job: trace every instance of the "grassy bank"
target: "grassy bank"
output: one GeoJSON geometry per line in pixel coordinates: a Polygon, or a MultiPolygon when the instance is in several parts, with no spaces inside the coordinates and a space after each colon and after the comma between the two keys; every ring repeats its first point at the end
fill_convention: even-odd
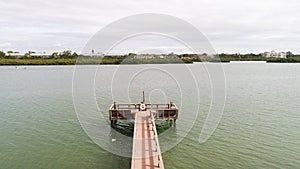
{"type": "MultiPolygon", "coordinates": [[[[130,59],[123,57],[107,57],[103,58],[86,58],[82,59],[82,58],[77,59],[69,58],[50,59],[42,58],[27,59],[13,58],[9,59],[5,58],[0,58],[0,65],[4,66],[15,65],[73,65],[78,64],[91,65],[106,64],[104,65],[112,64],[116,65],[121,64],[167,64],[171,63],[176,64],[186,63],[201,62],[201,60],[191,60],[169,59],[158,58],[152,59],[130,59]]],[[[241,61],[266,61],[270,63],[300,63],[300,59],[299,57],[283,59],[284,58],[264,58],[258,57],[260,58],[228,58],[212,59],[208,59],[204,61],[213,62],[217,62],[222,61],[220,62],[241,61]]]]}
{"type": "Polygon", "coordinates": [[[299,57],[291,58],[293,57],[289,58],[266,58],[259,57],[255,58],[225,58],[215,59],[217,58],[208,59],[205,61],[212,62],[221,62],[219,61],[223,62],[238,61],[265,61],[269,63],[300,63],[300,59],[299,57]]]}
{"type": "Polygon", "coordinates": [[[15,65],[75,65],[76,61],[75,59],[0,59],[0,65],[4,66],[15,65]]]}
{"type": "Polygon", "coordinates": [[[0,61],[0,65],[4,66],[15,65],[73,65],[77,64],[87,65],[91,65],[106,64],[104,65],[112,64],[116,65],[121,64],[160,64],[179,63],[177,64],[184,63],[191,63],[193,62],[186,60],[188,61],[183,62],[182,60],[178,59],[127,59],[120,57],[116,57],[112,58],[87,58],[81,59],[83,58],[73,59],[47,59],[43,58],[27,59],[20,59],[16,58],[10,59],[1,58],[0,61]]]}

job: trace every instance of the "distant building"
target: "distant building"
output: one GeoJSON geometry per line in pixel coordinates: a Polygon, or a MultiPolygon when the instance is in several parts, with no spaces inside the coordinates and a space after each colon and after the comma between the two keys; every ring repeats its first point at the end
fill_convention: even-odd
{"type": "Polygon", "coordinates": [[[265,52],[261,55],[264,57],[269,58],[273,58],[271,57],[276,58],[287,58],[287,52],[276,52],[273,50],[270,52],[265,52]]]}
{"type": "Polygon", "coordinates": [[[17,53],[6,53],[6,56],[9,56],[19,58],[23,57],[25,54],[17,53]]]}
{"type": "Polygon", "coordinates": [[[47,58],[51,57],[52,54],[42,53],[31,53],[30,56],[35,57],[47,58]]]}
{"type": "Polygon", "coordinates": [[[100,57],[104,57],[104,54],[99,52],[100,53],[89,53],[81,54],[82,56],[89,57],[97,58],[100,57]]]}
{"type": "Polygon", "coordinates": [[[25,56],[27,54],[31,56],[32,57],[39,57],[44,58],[48,58],[53,54],[48,54],[44,52],[42,53],[38,53],[30,51],[26,53],[13,52],[15,53],[6,53],[6,56],[9,56],[17,58],[21,58],[25,56]]]}
{"type": "Polygon", "coordinates": [[[202,54],[186,54],[180,55],[181,60],[182,59],[193,60],[203,60],[203,61],[207,59],[213,58],[215,56],[213,55],[204,53],[202,54]]]}
{"type": "Polygon", "coordinates": [[[158,56],[156,56],[152,54],[139,54],[132,56],[136,59],[153,59],[157,57],[158,56]]]}

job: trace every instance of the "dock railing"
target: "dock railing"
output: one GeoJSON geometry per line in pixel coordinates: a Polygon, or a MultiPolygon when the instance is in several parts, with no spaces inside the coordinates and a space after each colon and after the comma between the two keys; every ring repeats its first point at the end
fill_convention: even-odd
{"type": "MultiPolygon", "coordinates": [[[[135,143],[137,138],[136,137],[134,134],[133,139],[132,153],[132,157],[134,158],[137,157],[136,152],[135,153],[136,148],[135,147],[136,143],[135,143]]],[[[132,162],[131,165],[131,169],[135,169],[136,167],[134,162],[132,162]]],[[[136,133],[136,127],[134,127],[134,133],[136,133]]],[[[135,125],[133,126],[137,126],[137,121],[135,121],[135,125]]],[[[137,115],[138,114],[135,114],[135,119],[137,115]]]]}
{"type": "Polygon", "coordinates": [[[157,154],[158,162],[157,167],[161,168],[159,169],[164,169],[164,166],[162,157],[159,143],[158,136],[156,128],[155,120],[153,115],[154,114],[150,112],[151,120],[153,126],[152,129],[154,133],[154,136],[157,149],[157,154]]]}
{"type": "MultiPolygon", "coordinates": [[[[115,103],[111,105],[109,111],[109,116],[110,120],[117,120],[130,119],[134,118],[134,113],[140,110],[140,108],[141,104],[115,104],[115,103]]],[[[178,106],[177,108],[176,104],[173,103],[171,104],[145,104],[145,108],[146,110],[150,110],[151,112],[155,112],[155,119],[177,119],[178,117],[178,106]]]]}

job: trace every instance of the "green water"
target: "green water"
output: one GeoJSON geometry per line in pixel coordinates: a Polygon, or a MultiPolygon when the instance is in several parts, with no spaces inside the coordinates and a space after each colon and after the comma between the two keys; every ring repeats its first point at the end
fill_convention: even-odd
{"type": "MultiPolygon", "coordinates": [[[[165,168],[299,168],[300,164],[300,79],[300,65],[296,64],[223,64],[227,85],[227,98],[224,113],[217,129],[207,142],[200,144],[198,140],[200,130],[209,109],[210,97],[205,75],[196,77],[199,84],[201,98],[199,114],[195,124],[189,134],[178,144],[173,148],[163,153],[165,168]]],[[[131,159],[114,155],[95,144],[86,134],[78,121],[73,104],[72,91],[72,78],[74,67],[70,66],[64,66],[58,67],[46,66],[44,67],[27,67],[27,69],[17,69],[13,67],[0,67],[0,168],[62,168],[66,169],[81,168],[130,168],[131,159]]],[[[181,132],[180,126],[190,125],[189,120],[184,118],[188,114],[185,109],[181,114],[182,119],[178,120],[177,128],[171,128],[175,132],[181,132]]],[[[111,76],[117,66],[104,66],[101,70],[106,79],[111,76]]],[[[99,95],[96,96],[99,105],[108,106],[112,101],[99,95]]],[[[199,75],[204,72],[200,63],[199,65],[190,65],[191,70],[199,75]]],[[[173,85],[166,82],[153,82],[147,85],[155,85],[167,88],[173,85]]],[[[140,88],[136,91],[130,87],[130,91],[138,93],[134,98],[140,101],[140,88]]],[[[103,92],[107,87],[98,86],[96,92],[103,92]]],[[[161,140],[161,145],[167,144],[167,140],[161,140]]],[[[180,70],[183,65],[176,65],[180,70]]],[[[139,69],[136,65],[131,67],[139,69]]],[[[123,83],[117,83],[122,87],[123,83]]],[[[82,99],[83,105],[86,100],[82,99]]],[[[189,92],[193,92],[192,87],[189,92]]],[[[186,105],[191,107],[196,105],[186,105]]]]}

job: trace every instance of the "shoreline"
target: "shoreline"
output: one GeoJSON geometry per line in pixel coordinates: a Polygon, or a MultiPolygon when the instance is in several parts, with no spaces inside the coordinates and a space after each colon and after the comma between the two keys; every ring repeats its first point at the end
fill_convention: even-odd
{"type": "Polygon", "coordinates": [[[256,63],[260,64],[265,63],[300,63],[300,60],[289,59],[277,59],[271,58],[273,59],[259,60],[249,60],[245,59],[241,60],[225,60],[221,58],[220,60],[215,59],[209,60],[202,60],[204,61],[198,60],[194,61],[190,60],[180,60],[176,59],[172,60],[162,60],[164,59],[156,60],[134,60],[130,61],[121,59],[115,59],[113,58],[109,59],[95,58],[83,60],[78,59],[53,59],[40,58],[36,59],[0,59],[0,66],[45,66],[50,65],[48,66],[53,66],[58,65],[56,66],[75,65],[130,65],[153,64],[178,64],[211,63],[229,63],[233,64],[242,63],[246,64],[247,63],[256,63]]]}

